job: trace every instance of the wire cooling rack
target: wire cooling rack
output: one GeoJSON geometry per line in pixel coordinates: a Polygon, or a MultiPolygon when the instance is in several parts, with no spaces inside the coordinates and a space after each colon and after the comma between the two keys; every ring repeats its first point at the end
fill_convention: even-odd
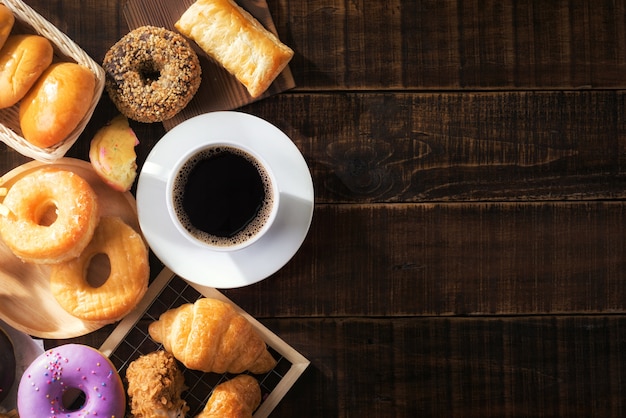
{"type": "MultiPolygon", "coordinates": [[[[210,297],[230,303],[247,319],[267,343],[269,351],[277,361],[277,365],[268,373],[254,376],[260,383],[262,395],[261,404],[254,414],[255,418],[266,418],[309,365],[309,361],[217,290],[188,283],[165,267],[150,286],[144,298],[134,311],[121,321],[99,349],[108,356],[119,372],[125,382],[126,368],[132,361],[145,354],[162,349],[162,345],[153,341],[148,333],[148,325],[157,319],[163,312],[186,303],[192,303],[202,297],[210,297]]],[[[229,374],[205,373],[188,369],[179,363],[185,379],[185,383],[188,389],[181,395],[190,408],[188,416],[194,416],[200,413],[206,404],[214,387],[220,383],[233,377],[229,374]]]]}

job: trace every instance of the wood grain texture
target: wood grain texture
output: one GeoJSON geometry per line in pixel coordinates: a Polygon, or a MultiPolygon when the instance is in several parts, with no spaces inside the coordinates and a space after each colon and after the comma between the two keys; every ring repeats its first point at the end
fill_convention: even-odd
{"type": "Polygon", "coordinates": [[[624,158],[626,146],[625,97],[622,91],[591,91],[583,92],[392,93],[306,94],[302,93],[282,95],[242,109],[268,119],[286,132],[299,147],[309,164],[316,187],[316,201],[320,203],[531,200],[620,199],[625,197],[624,158]]]}
{"type": "MultiPolygon", "coordinates": [[[[281,0],[268,2],[279,37],[297,52],[292,65],[299,69],[294,75],[298,89],[307,90],[471,89],[553,89],[623,88],[626,69],[626,4],[624,0],[589,3],[560,0],[547,3],[534,0],[465,2],[429,0],[418,1],[338,2],[327,0],[312,2],[297,2],[281,0]]],[[[129,30],[121,12],[122,1],[102,1],[90,0],[79,2],[31,0],[29,4],[77,42],[97,61],[101,61],[107,49],[129,30]]]]}
{"type": "Polygon", "coordinates": [[[497,0],[461,2],[446,0],[405,1],[399,0],[372,2],[361,1],[337,2],[329,0],[310,2],[282,1],[270,3],[280,35],[298,52],[294,60],[296,82],[300,90],[323,89],[379,90],[390,89],[452,89],[621,88],[625,85],[623,74],[626,70],[626,5],[624,1],[583,2],[562,0],[547,2],[532,0],[497,0]]]}
{"type": "Polygon", "coordinates": [[[626,213],[621,202],[568,203],[487,203],[465,204],[320,205],[316,208],[310,233],[294,259],[275,275],[260,283],[245,288],[225,291],[228,296],[256,316],[264,317],[337,316],[372,317],[474,315],[503,315],[575,313],[617,313],[626,311],[626,247],[621,226],[626,222],[626,213]],[[267,300],[280,301],[269,304],[267,300]]]}
{"type": "Polygon", "coordinates": [[[392,320],[347,318],[343,319],[274,319],[262,321],[311,360],[311,365],[274,412],[275,416],[289,416],[291,411],[302,411],[307,416],[364,417],[461,417],[465,418],[538,417],[622,417],[626,412],[626,385],[623,378],[626,365],[622,354],[626,348],[625,322],[623,317],[557,317],[546,318],[401,318],[392,320]]]}
{"type": "MultiPolygon", "coordinates": [[[[239,109],[269,120],[288,134],[304,155],[313,176],[317,203],[310,233],[297,255],[275,275],[253,286],[226,291],[226,295],[312,361],[311,366],[271,416],[388,417],[626,417],[626,322],[625,167],[626,159],[626,0],[575,1],[449,0],[329,1],[267,0],[279,37],[297,53],[290,64],[297,88],[239,109]]],[[[75,39],[97,61],[128,30],[121,14],[123,1],[28,0],[29,4],[75,39]]],[[[85,159],[92,134],[116,113],[105,94],[91,124],[70,154],[85,159]]],[[[139,166],[164,132],[162,125],[132,124],[141,142],[137,149],[139,166]]],[[[76,339],[46,341],[48,347],[74,341],[98,346],[111,330],[107,328],[76,339]]],[[[23,162],[16,153],[1,147],[3,172],[23,162]]]]}

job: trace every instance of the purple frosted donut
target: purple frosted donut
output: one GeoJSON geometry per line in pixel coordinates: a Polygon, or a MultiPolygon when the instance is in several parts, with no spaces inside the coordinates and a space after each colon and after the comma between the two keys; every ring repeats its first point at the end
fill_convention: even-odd
{"type": "Polygon", "coordinates": [[[126,406],[125,395],[121,379],[117,371],[109,359],[96,349],[81,344],[66,344],[47,351],[38,357],[23,374],[18,390],[18,411],[21,417],[75,418],[89,416],[104,418],[124,418],[126,406]],[[80,405],[75,407],[74,401],[82,392],[85,401],[80,405]]]}

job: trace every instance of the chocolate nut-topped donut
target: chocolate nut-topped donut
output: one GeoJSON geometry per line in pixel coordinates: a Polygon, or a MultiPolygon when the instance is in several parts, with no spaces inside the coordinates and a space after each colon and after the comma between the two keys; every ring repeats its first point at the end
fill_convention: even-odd
{"type": "Polygon", "coordinates": [[[110,97],[121,113],[133,120],[147,123],[164,121],[173,117],[186,106],[198,90],[201,80],[201,69],[197,55],[181,35],[161,27],[143,26],[133,30],[119,40],[105,55],[103,65],[106,75],[105,86],[110,97]]]}

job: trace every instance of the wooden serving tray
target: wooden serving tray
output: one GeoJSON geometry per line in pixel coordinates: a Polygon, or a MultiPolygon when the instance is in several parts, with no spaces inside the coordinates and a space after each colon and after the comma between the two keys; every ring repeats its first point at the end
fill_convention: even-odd
{"type": "MultiPolygon", "coordinates": [[[[262,401],[253,418],[264,418],[268,416],[305,370],[311,362],[216,289],[187,282],[165,267],[151,284],[145,296],[135,310],[121,321],[99,349],[108,356],[123,378],[129,364],[138,357],[163,348],[151,339],[148,333],[148,325],[157,319],[166,310],[177,307],[185,303],[192,303],[202,297],[210,297],[230,303],[249,321],[266,343],[270,352],[277,361],[277,365],[269,372],[263,375],[254,375],[261,387],[262,401]]],[[[187,389],[182,395],[190,407],[189,416],[194,416],[202,410],[216,385],[233,376],[228,374],[203,373],[185,368],[181,365],[187,389]]]]}
{"type": "Polygon", "coordinates": [[[35,146],[21,136],[22,134],[19,119],[19,103],[9,108],[0,109],[0,140],[22,154],[42,162],[53,162],[64,156],[81,135],[95,110],[104,89],[105,81],[105,73],[102,67],[66,35],[21,0],[0,0],[0,4],[3,4],[9,8],[15,17],[15,24],[12,30],[12,34],[36,34],[44,37],[50,41],[54,49],[54,62],[75,62],[89,69],[94,75],[96,81],[91,101],[85,115],[72,132],[64,139],[54,146],[46,148],[35,146]]]}
{"type": "MultiPolygon", "coordinates": [[[[104,326],[107,322],[84,321],[69,314],[57,303],[50,290],[49,282],[50,270],[49,266],[26,263],[17,258],[0,239],[0,318],[12,327],[34,337],[54,339],[72,338],[86,334],[104,326]]],[[[8,188],[20,178],[43,167],[54,166],[75,172],[87,181],[98,195],[101,215],[106,216],[118,216],[137,231],[140,231],[134,197],[129,193],[117,192],[100,180],[89,162],[71,158],[63,158],[52,164],[47,164],[36,161],[30,162],[16,168],[2,177],[3,182],[1,186],[8,188]]]]}
{"type": "MultiPolygon", "coordinates": [[[[295,87],[295,82],[288,65],[263,95],[257,98],[253,99],[242,84],[222,67],[210,58],[190,40],[190,44],[195,48],[199,58],[202,70],[202,82],[198,91],[190,103],[178,114],[171,119],[163,122],[164,127],[168,130],[187,119],[207,112],[225,110],[232,110],[255,101],[259,100],[295,87]]],[[[161,0],[128,0],[124,5],[123,12],[130,30],[145,25],[159,26],[176,32],[174,24],[189,6],[193,4],[195,0],[181,0],[177,1],[161,0]]],[[[237,0],[238,4],[258,20],[268,30],[278,35],[266,1],[262,0],[237,0]]]]}

